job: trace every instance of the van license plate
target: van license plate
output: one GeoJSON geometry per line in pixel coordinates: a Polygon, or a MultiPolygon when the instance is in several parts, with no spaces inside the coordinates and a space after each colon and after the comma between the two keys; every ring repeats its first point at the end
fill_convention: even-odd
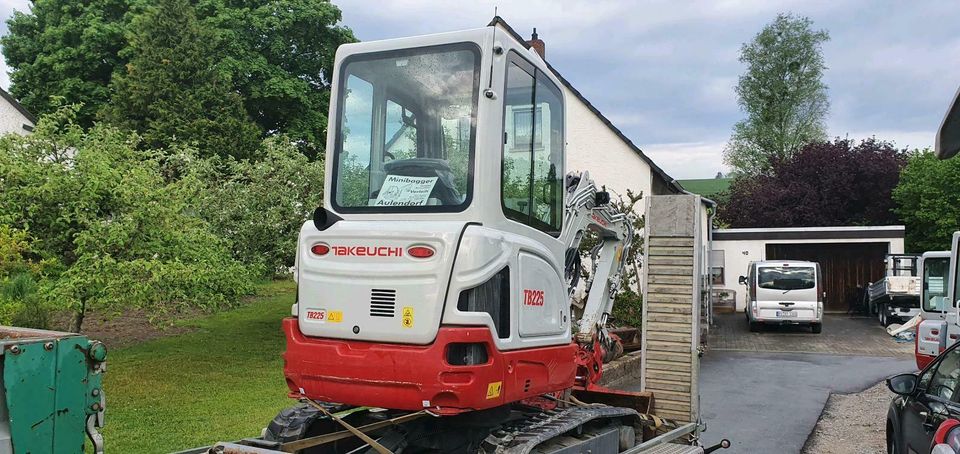
{"type": "Polygon", "coordinates": [[[785,318],[796,317],[796,311],[777,311],[777,317],[781,318],[785,318]]]}

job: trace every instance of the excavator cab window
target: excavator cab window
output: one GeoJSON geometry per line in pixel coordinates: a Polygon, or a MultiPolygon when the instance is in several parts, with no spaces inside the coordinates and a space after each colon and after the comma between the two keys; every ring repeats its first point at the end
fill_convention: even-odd
{"type": "Polygon", "coordinates": [[[558,237],[562,226],[563,200],[562,188],[564,153],[564,112],[561,92],[541,71],[512,51],[507,65],[504,114],[504,136],[502,170],[502,206],[507,217],[558,237]]]}
{"type": "Polygon", "coordinates": [[[475,44],[459,43],[446,45],[347,56],[341,65],[341,88],[337,94],[338,113],[334,154],[333,205],[341,212],[396,212],[462,211],[471,201],[479,82],[479,50],[475,44]]]}
{"type": "Polygon", "coordinates": [[[949,271],[949,257],[925,257],[923,263],[923,275],[922,294],[923,310],[929,312],[935,312],[944,311],[949,305],[947,294],[947,286],[949,271]]]}

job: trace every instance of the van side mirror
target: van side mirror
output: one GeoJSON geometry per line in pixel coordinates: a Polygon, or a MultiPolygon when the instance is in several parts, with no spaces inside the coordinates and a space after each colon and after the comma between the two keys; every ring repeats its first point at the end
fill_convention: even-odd
{"type": "Polygon", "coordinates": [[[887,378],[886,381],[888,388],[893,392],[899,395],[907,396],[913,394],[916,388],[918,380],[918,375],[911,373],[906,373],[887,378]]]}
{"type": "Polygon", "coordinates": [[[745,276],[739,276],[738,280],[739,284],[743,285],[747,285],[747,277],[745,276]]]}

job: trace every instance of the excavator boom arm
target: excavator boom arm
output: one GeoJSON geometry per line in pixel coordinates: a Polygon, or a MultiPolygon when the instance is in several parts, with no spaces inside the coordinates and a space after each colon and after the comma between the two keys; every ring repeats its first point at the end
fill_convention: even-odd
{"type": "MultiPolygon", "coordinates": [[[[564,233],[561,239],[569,250],[577,251],[587,229],[598,233],[599,242],[591,251],[592,273],[587,285],[587,295],[582,316],[578,324],[578,339],[588,342],[603,332],[603,327],[614,303],[614,299],[622,284],[623,272],[634,236],[634,232],[629,215],[618,211],[610,202],[609,192],[597,188],[587,172],[580,174],[572,174],[567,177],[568,200],[566,206],[564,233]]],[[[576,289],[571,288],[571,293],[576,289]]]]}

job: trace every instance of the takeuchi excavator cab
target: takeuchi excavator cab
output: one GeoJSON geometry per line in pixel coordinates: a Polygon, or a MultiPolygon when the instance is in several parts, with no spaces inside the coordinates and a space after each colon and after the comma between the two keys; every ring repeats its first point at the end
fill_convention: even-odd
{"type": "Polygon", "coordinates": [[[291,391],[314,399],[404,409],[434,408],[447,413],[490,407],[570,387],[576,371],[565,257],[581,236],[565,225],[565,216],[564,101],[560,84],[539,55],[496,26],[473,30],[340,46],[336,56],[329,121],[324,205],[301,230],[297,255],[298,302],[284,325],[288,339],[286,372],[291,391]]]}

